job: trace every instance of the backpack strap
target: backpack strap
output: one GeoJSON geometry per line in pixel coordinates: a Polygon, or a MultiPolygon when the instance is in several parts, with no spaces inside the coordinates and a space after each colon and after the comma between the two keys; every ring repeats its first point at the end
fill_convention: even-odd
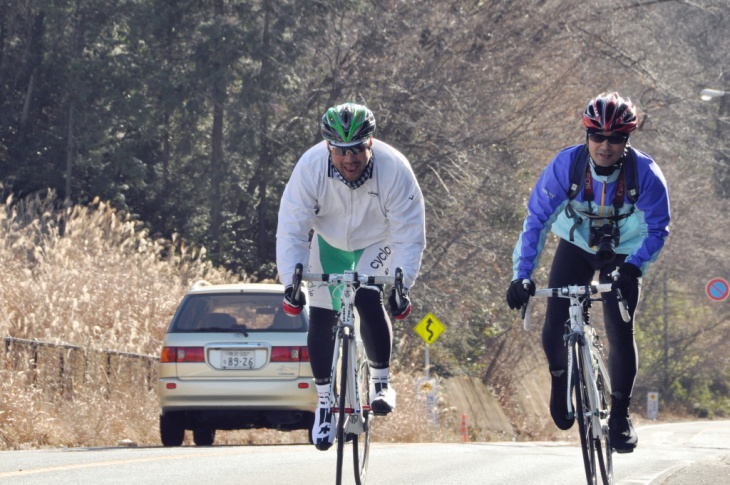
{"type": "Polygon", "coordinates": [[[634,149],[629,146],[624,161],[624,169],[627,194],[629,201],[633,204],[635,204],[639,197],[640,193],[640,189],[638,171],[636,160],[636,154],[634,149]]]}
{"type": "Polygon", "coordinates": [[[617,182],[616,190],[613,203],[615,210],[615,214],[618,214],[620,208],[622,207],[626,196],[631,204],[631,209],[625,216],[627,217],[633,213],[635,208],[635,204],[639,194],[638,173],[635,151],[629,146],[627,152],[624,157],[617,182]]]}
{"type": "MultiPolygon", "coordinates": [[[[592,178],[586,181],[586,169],[588,166],[588,150],[587,145],[584,145],[581,150],[577,151],[574,157],[571,161],[568,196],[569,201],[565,208],[565,212],[568,218],[575,219],[574,223],[570,230],[569,236],[572,243],[574,240],[574,231],[583,224],[584,219],[577,214],[570,202],[580,193],[584,186],[592,187],[592,178]]],[[[591,177],[590,169],[588,167],[588,177],[591,177]]]]}
{"type": "Polygon", "coordinates": [[[570,177],[569,182],[570,184],[568,194],[569,200],[573,200],[585,185],[590,185],[585,183],[586,181],[586,168],[588,165],[588,150],[587,145],[584,145],[581,150],[578,151],[571,162],[570,177]]]}

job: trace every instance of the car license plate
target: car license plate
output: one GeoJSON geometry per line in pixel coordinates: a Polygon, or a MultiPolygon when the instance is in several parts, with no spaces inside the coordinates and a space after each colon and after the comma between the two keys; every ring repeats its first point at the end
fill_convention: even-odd
{"type": "Polygon", "coordinates": [[[253,350],[223,350],[221,353],[221,369],[257,369],[256,360],[256,352],[253,350]]]}

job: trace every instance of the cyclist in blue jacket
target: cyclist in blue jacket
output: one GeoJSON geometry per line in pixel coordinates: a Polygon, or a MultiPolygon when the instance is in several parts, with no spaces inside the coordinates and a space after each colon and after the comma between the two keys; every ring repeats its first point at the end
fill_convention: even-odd
{"type": "MultiPolygon", "coordinates": [[[[614,283],[629,304],[631,322],[623,323],[614,292],[605,296],[604,319],[609,346],[608,364],[612,387],[612,407],[609,423],[611,444],[617,452],[632,452],[639,441],[629,417],[629,407],[638,365],[638,355],[634,337],[634,316],[640,294],[642,276],[659,254],[668,235],[670,208],[666,182],[660,168],[648,155],[631,147],[628,136],[639,126],[637,112],[631,100],[614,93],[601,93],[589,102],[583,114],[589,158],[581,191],[570,198],[570,178],[572,161],[586,145],[573,146],[560,151],[543,172],[530,196],[524,226],[513,253],[514,274],[506,297],[511,309],[522,308],[536,289],[532,279],[549,231],[560,237],[550,271],[549,287],[590,284],[597,271],[601,282],[611,282],[610,273],[618,268],[620,277],[614,283]],[[629,197],[626,172],[629,158],[636,168],[638,197],[633,204],[629,197]]],[[[566,415],[567,353],[563,338],[569,300],[560,298],[549,298],[542,340],[552,378],[550,410],[554,422],[561,429],[570,429],[575,419],[566,415]]]]}

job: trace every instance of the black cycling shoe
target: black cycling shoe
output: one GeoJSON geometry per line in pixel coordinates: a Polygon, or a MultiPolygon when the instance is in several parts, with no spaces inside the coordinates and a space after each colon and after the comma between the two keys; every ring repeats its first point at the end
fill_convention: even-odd
{"type": "Polygon", "coordinates": [[[629,408],[631,397],[625,397],[620,393],[611,394],[612,404],[608,423],[609,429],[609,436],[612,448],[618,453],[631,453],[636,447],[638,443],[638,437],[629,417],[629,408]]]}
{"type": "Polygon", "coordinates": [[[550,411],[552,419],[558,428],[562,430],[568,430],[574,425],[574,417],[568,417],[567,410],[567,373],[564,369],[551,371],[552,383],[550,402],[550,411]]]}

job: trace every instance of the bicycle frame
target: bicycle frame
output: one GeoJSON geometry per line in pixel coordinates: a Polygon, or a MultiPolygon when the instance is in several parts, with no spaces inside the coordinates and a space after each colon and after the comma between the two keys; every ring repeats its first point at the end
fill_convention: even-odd
{"type": "MultiPolygon", "coordinates": [[[[590,298],[594,295],[612,291],[612,283],[579,286],[571,285],[559,288],[545,288],[535,290],[535,297],[558,297],[570,299],[569,314],[564,338],[568,354],[568,384],[566,390],[567,416],[578,420],[586,475],[589,484],[596,484],[599,469],[604,485],[610,485],[612,481],[612,451],[609,438],[608,420],[610,413],[608,398],[611,392],[610,378],[601,353],[602,348],[595,330],[590,323],[590,314],[591,302],[603,300],[590,298]],[[576,395],[576,409],[573,408],[572,392],[576,395]]],[[[531,299],[523,313],[525,330],[530,327],[531,299]]],[[[623,320],[628,320],[628,306],[617,291],[623,320]]]]}
{"type": "MultiPolygon", "coordinates": [[[[573,369],[574,350],[579,349],[581,353],[580,358],[583,371],[589,376],[594,376],[590,381],[591,385],[588,390],[589,403],[592,417],[596,426],[602,426],[600,420],[607,420],[607,413],[603,416],[596,412],[600,398],[595,378],[598,366],[606,380],[605,384],[611,389],[609,376],[601,355],[601,347],[595,330],[590,324],[588,318],[588,308],[590,308],[590,296],[585,287],[568,286],[568,293],[570,300],[570,332],[564,336],[568,350],[568,369],[573,369]]],[[[573,372],[568,372],[568,416],[574,416],[570,395],[572,387],[573,372]]],[[[596,291],[601,293],[611,291],[611,284],[596,285],[596,291]]],[[[599,438],[598,433],[594,432],[594,438],[599,438]]]]}
{"type": "Polygon", "coordinates": [[[369,452],[371,410],[367,398],[369,382],[369,369],[363,348],[355,312],[355,295],[361,285],[393,285],[397,290],[397,295],[402,295],[403,275],[401,268],[396,268],[395,276],[373,276],[361,275],[354,271],[345,271],[341,274],[324,274],[302,273],[303,265],[297,264],[292,289],[298,292],[302,281],[340,287],[341,308],[338,314],[330,379],[330,394],[335,399],[333,412],[338,416],[336,431],[337,451],[337,463],[336,484],[340,485],[341,481],[345,442],[352,442],[355,479],[357,485],[362,485],[365,481],[369,452]]]}
{"type": "MultiPolygon", "coordinates": [[[[339,412],[342,407],[349,417],[344,423],[343,431],[348,433],[361,434],[365,429],[366,420],[363,411],[369,411],[369,406],[362,404],[359,386],[357,384],[360,371],[358,363],[359,351],[362,347],[362,341],[359,330],[356,326],[354,303],[355,295],[357,289],[354,285],[356,274],[352,272],[345,272],[342,282],[338,280],[333,284],[343,284],[341,300],[341,308],[336,329],[335,350],[333,354],[331,381],[331,392],[333,396],[339,395],[345,401],[334,412],[339,412]],[[346,385],[346,393],[334,388],[338,381],[337,376],[338,369],[341,374],[344,370],[349,378],[343,381],[346,385]],[[343,350],[346,345],[348,351],[343,350]]],[[[307,280],[307,275],[303,278],[307,280]]],[[[338,439],[342,438],[338,434],[338,439]]]]}

